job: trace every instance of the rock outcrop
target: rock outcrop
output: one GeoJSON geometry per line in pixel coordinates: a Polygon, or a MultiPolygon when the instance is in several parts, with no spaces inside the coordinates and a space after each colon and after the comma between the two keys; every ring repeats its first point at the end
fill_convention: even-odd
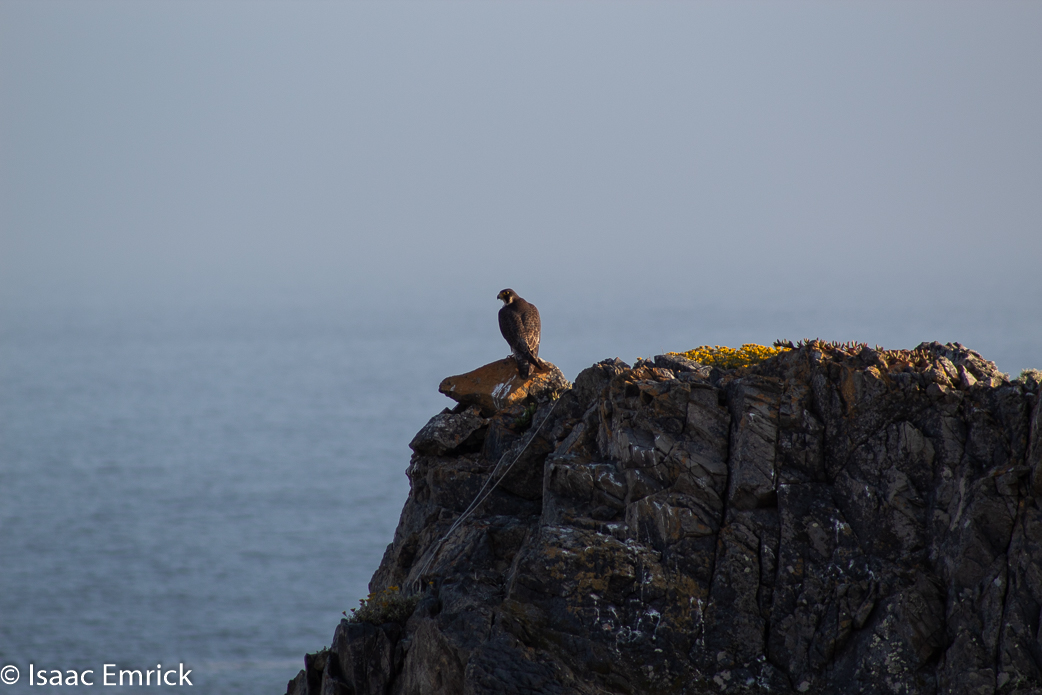
{"type": "Polygon", "coordinates": [[[546,361],[543,369],[536,368],[528,378],[520,377],[514,358],[506,358],[488,364],[465,374],[447,377],[440,384],[438,391],[462,404],[477,406],[484,414],[490,415],[518,404],[569,389],[571,385],[556,366],[546,361]]]}
{"type": "Polygon", "coordinates": [[[290,695],[573,693],[881,693],[1022,694],[1042,692],[1042,504],[1042,409],[1033,384],[1013,383],[977,354],[958,345],[925,344],[913,351],[883,351],[814,341],[752,367],[726,373],[665,355],[632,367],[614,359],[583,370],[570,390],[527,411],[521,403],[490,415],[475,406],[440,415],[413,441],[409,496],[394,538],[371,582],[373,592],[397,585],[420,595],[408,621],[378,625],[341,621],[329,649],[307,656],[305,669],[289,686],[290,695]],[[446,540],[440,541],[493,473],[503,480],[446,540]]]}

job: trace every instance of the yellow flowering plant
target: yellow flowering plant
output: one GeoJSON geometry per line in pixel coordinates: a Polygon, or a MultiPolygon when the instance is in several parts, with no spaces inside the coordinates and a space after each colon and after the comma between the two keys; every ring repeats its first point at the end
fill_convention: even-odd
{"type": "Polygon", "coordinates": [[[740,348],[736,349],[725,346],[701,346],[685,352],[676,352],[668,354],[681,356],[707,366],[730,370],[753,365],[775,356],[789,349],[785,347],[771,347],[755,344],[743,344],[740,348]]]}

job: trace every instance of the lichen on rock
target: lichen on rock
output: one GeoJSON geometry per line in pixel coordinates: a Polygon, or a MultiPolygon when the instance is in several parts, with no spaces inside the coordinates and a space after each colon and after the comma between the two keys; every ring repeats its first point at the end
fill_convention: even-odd
{"type": "Polygon", "coordinates": [[[484,693],[995,693],[1042,693],[1042,504],[1042,413],[1036,381],[1011,381],[981,356],[957,344],[925,343],[910,351],[807,340],[757,363],[734,369],[711,368],[678,355],[661,355],[633,366],[610,359],[584,370],[557,400],[533,399],[489,412],[476,403],[439,414],[416,437],[408,473],[412,488],[393,539],[369,586],[376,595],[394,585],[417,592],[417,608],[406,621],[377,625],[341,622],[330,649],[309,656],[289,695],[345,694],[484,693]],[[509,474],[449,538],[444,534],[475,497],[498,462],[517,460],[509,474]]]}

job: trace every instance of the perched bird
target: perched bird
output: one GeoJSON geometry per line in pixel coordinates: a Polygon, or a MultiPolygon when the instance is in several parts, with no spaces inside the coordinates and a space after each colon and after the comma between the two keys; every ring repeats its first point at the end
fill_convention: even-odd
{"type": "Polygon", "coordinates": [[[496,297],[505,303],[499,312],[499,323],[502,334],[510,347],[520,375],[524,378],[528,378],[532,364],[541,369],[545,369],[545,363],[538,358],[540,335],[540,316],[537,308],[517,295],[512,289],[504,289],[496,297]]]}

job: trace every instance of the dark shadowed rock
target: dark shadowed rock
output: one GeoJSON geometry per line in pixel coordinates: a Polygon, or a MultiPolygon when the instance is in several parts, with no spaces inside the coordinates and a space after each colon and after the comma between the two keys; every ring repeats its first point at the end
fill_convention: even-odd
{"type": "Polygon", "coordinates": [[[704,378],[708,378],[711,368],[689,359],[678,354],[656,355],[653,362],[654,366],[658,368],[669,369],[675,373],[692,372],[698,374],[704,378]]]}
{"type": "Polygon", "coordinates": [[[416,436],[408,473],[412,487],[395,536],[369,586],[375,592],[396,585],[423,592],[417,610],[405,623],[376,626],[341,622],[329,650],[307,656],[305,670],[288,686],[290,695],[456,693],[862,693],[1027,695],[1042,693],[1042,504],[1042,413],[1034,382],[1011,382],[978,354],[956,344],[924,343],[912,351],[892,351],[812,342],[750,368],[722,373],[667,355],[631,367],[615,359],[584,370],[559,400],[507,407],[490,417],[476,409],[438,415],[416,436]],[[514,465],[488,498],[442,545],[438,543],[492,474],[514,465]]]}
{"type": "Polygon", "coordinates": [[[434,417],[415,435],[409,446],[416,453],[428,455],[441,456],[465,448],[472,450],[480,447],[484,440],[484,430],[489,422],[480,415],[480,411],[475,405],[459,413],[453,413],[447,409],[434,417]]]}

